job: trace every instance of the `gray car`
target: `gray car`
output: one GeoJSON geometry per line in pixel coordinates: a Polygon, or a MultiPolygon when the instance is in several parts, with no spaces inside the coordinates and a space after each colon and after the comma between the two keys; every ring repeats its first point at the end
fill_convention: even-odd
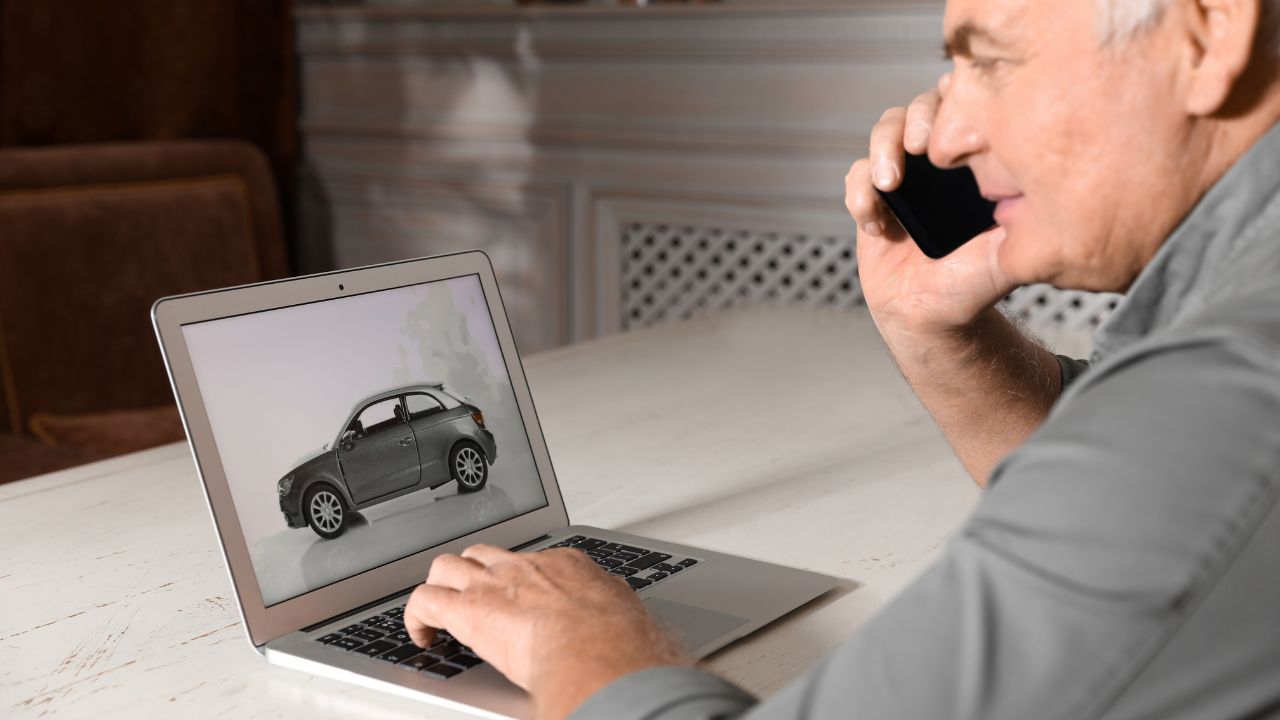
{"type": "Polygon", "coordinates": [[[455,480],[460,492],[475,492],[487,484],[489,466],[497,460],[496,441],[485,425],[482,411],[463,397],[450,392],[440,383],[429,383],[393,389],[372,395],[356,403],[338,431],[334,441],[281,477],[277,485],[280,508],[290,528],[310,527],[320,538],[333,539],[344,533],[352,512],[423,489],[433,489],[455,480]]]}

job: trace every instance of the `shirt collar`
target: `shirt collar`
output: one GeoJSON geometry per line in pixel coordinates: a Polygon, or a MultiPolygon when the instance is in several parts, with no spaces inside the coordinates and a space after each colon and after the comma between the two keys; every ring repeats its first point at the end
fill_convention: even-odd
{"type": "Polygon", "coordinates": [[[1276,243],[1276,233],[1262,233],[1263,211],[1268,204],[1280,198],[1280,123],[1261,137],[1202,198],[1141,271],[1116,309],[1100,327],[1094,337],[1094,350],[1091,360],[1095,363],[1154,332],[1172,325],[1179,317],[1200,306],[1213,288],[1226,280],[1222,277],[1228,261],[1258,245],[1276,243]]]}

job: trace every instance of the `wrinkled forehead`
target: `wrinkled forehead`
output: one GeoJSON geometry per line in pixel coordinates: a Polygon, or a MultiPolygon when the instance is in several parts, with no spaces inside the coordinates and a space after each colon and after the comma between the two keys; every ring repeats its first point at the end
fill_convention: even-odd
{"type": "Polygon", "coordinates": [[[996,49],[1014,49],[1069,32],[1092,32],[1096,0],[947,0],[944,18],[944,29],[946,49],[954,54],[964,56],[972,47],[988,47],[996,49]]]}

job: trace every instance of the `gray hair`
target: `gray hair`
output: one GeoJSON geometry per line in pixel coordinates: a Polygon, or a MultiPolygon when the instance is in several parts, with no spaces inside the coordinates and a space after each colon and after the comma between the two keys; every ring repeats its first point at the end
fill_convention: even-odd
{"type": "MultiPolygon", "coordinates": [[[[1098,4],[1099,34],[1105,43],[1120,41],[1134,36],[1152,28],[1158,23],[1171,0],[1096,0],[1098,4]]],[[[1262,19],[1259,32],[1263,34],[1275,51],[1280,54],[1280,0],[1262,0],[1262,19]]]]}

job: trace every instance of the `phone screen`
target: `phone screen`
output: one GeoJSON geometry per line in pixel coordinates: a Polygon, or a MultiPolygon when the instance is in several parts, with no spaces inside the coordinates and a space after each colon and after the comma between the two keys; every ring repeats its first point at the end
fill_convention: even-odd
{"type": "Polygon", "coordinates": [[[941,169],[931,163],[926,155],[907,154],[903,181],[898,189],[890,192],[877,191],[905,229],[928,257],[937,259],[945,256],[969,240],[994,226],[995,203],[982,197],[972,171],[968,168],[941,169]]]}

